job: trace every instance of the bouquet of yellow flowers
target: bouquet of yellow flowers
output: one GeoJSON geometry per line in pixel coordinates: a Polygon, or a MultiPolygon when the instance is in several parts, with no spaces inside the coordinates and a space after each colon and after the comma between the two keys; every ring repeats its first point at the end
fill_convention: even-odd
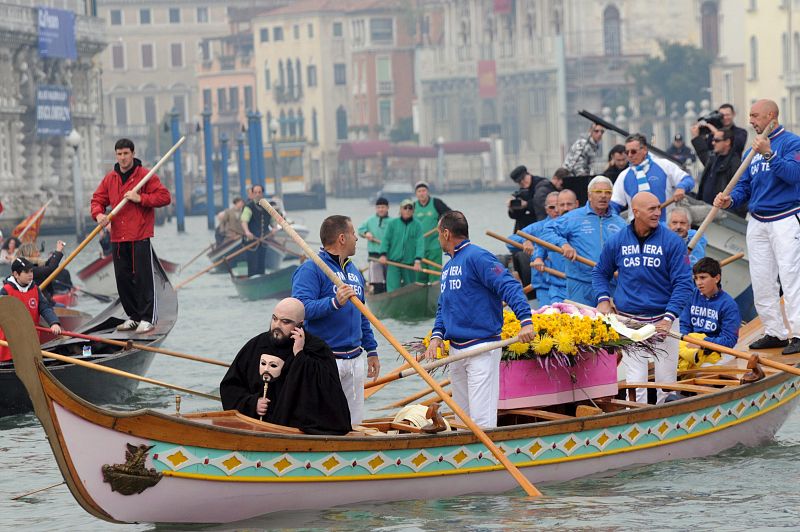
{"type": "MultiPolygon", "coordinates": [[[[515,360],[536,359],[542,357],[553,357],[557,362],[567,365],[572,365],[571,357],[602,352],[611,353],[622,347],[634,343],[629,339],[620,335],[602,315],[593,310],[564,303],[555,303],[535,310],[531,319],[536,336],[530,343],[519,342],[511,344],[503,349],[503,360],[515,360]]],[[[518,335],[520,328],[520,322],[511,310],[507,308],[504,311],[504,322],[501,334],[502,339],[512,338],[518,335]]]]}

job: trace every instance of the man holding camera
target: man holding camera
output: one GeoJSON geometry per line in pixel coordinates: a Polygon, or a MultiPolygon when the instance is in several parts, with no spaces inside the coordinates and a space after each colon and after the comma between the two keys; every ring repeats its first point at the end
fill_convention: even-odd
{"type": "Polygon", "coordinates": [[[537,221],[534,209],[533,201],[534,195],[534,179],[525,166],[521,165],[513,170],[510,174],[510,178],[520,186],[519,190],[513,192],[507,203],[509,217],[515,220],[514,233],[532,223],[537,221]]]}
{"type": "MultiPolygon", "coordinates": [[[[732,148],[735,157],[740,159],[746,147],[747,139],[748,135],[746,130],[737,126],[734,124],[735,112],[733,107],[730,103],[725,103],[720,106],[718,110],[711,113],[699,119],[697,125],[699,130],[699,134],[705,137],[708,151],[713,148],[713,139],[718,130],[725,128],[731,129],[733,137],[732,148]]],[[[691,131],[694,138],[694,125],[691,131]]]]}

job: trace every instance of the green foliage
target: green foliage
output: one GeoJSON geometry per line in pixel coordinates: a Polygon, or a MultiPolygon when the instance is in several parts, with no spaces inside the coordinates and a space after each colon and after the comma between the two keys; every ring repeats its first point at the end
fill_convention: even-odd
{"type": "Polygon", "coordinates": [[[706,90],[710,85],[710,66],[713,60],[710,54],[699,48],[689,45],[659,41],[661,56],[649,58],[645,63],[632,67],[630,73],[636,82],[637,88],[644,97],[651,97],[655,99],[663,99],[666,103],[668,110],[674,101],[681,109],[686,101],[698,101],[709,96],[706,90]]]}

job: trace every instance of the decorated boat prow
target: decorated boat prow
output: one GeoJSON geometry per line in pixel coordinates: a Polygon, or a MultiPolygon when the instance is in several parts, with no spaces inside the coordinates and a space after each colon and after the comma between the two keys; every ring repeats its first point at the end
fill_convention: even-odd
{"type": "MultiPolygon", "coordinates": [[[[444,498],[468,494],[501,493],[516,488],[516,483],[476,436],[449,417],[452,430],[429,434],[392,418],[372,419],[345,436],[311,436],[292,428],[269,424],[229,411],[171,415],[148,410],[121,412],[100,408],[77,397],[52,377],[42,360],[38,342],[22,305],[12,298],[0,299],[0,325],[10,331],[9,340],[19,359],[16,370],[27,389],[70,491],[82,507],[94,516],[111,522],[188,523],[233,522],[280,511],[298,511],[369,502],[444,498]]],[[[591,415],[579,415],[579,403],[554,412],[542,408],[499,411],[500,427],[485,431],[525,476],[538,485],[669,460],[707,456],[738,445],[756,446],[770,440],[786,419],[800,396],[800,377],[770,370],[766,378],[744,385],[733,379],[707,379],[708,385],[678,383],[689,397],[659,406],[647,406],[611,398],[597,398],[591,415]]]]}

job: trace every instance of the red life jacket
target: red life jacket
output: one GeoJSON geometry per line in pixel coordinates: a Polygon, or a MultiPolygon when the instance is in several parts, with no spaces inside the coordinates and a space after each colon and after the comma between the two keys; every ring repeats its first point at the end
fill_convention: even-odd
{"type": "MultiPolygon", "coordinates": [[[[38,288],[34,283],[27,292],[21,292],[13,283],[5,283],[4,288],[7,294],[18,299],[23,302],[29,312],[34,324],[38,326],[39,320],[39,300],[38,296],[39,292],[38,288]]],[[[10,361],[12,358],[9,348],[4,346],[0,346],[0,362],[10,361]]],[[[0,339],[5,340],[6,338],[2,330],[0,328],[0,339]]]]}

